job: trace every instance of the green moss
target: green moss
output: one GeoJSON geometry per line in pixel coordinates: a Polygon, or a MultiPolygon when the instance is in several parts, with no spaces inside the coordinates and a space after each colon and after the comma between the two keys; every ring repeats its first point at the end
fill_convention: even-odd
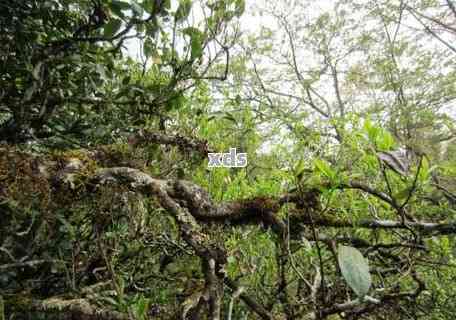
{"type": "MultiPolygon", "coordinates": [[[[9,313],[7,314],[16,313],[20,313],[29,312],[31,308],[32,302],[30,298],[26,295],[22,294],[12,296],[4,298],[4,314],[9,313]]],[[[0,318],[0,320],[2,320],[2,318],[0,318]]]]}

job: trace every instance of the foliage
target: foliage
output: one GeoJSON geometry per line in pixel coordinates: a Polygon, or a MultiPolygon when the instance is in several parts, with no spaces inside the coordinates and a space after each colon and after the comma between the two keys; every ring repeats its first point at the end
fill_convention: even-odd
{"type": "Polygon", "coordinates": [[[339,246],[338,259],[342,274],[350,286],[356,293],[358,297],[363,298],[368,292],[371,285],[371,279],[369,271],[369,267],[367,262],[362,255],[356,248],[345,246],[339,246]]]}

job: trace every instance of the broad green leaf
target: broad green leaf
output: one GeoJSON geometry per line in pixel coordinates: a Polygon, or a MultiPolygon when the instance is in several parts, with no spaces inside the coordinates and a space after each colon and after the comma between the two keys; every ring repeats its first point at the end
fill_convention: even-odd
{"type": "Polygon", "coordinates": [[[122,24],[122,21],[119,19],[112,19],[105,25],[104,30],[104,35],[106,38],[110,38],[114,36],[120,28],[122,24]]]}
{"type": "Polygon", "coordinates": [[[368,292],[371,286],[371,276],[369,270],[368,262],[363,256],[360,251],[355,248],[341,245],[338,250],[338,260],[342,275],[348,284],[359,297],[364,297],[368,292]]]}

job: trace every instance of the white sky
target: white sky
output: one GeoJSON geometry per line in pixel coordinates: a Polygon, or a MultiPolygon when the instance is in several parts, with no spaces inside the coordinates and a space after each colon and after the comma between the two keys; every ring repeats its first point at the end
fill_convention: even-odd
{"type": "MultiPolygon", "coordinates": [[[[309,19],[317,17],[327,11],[332,12],[336,1],[332,0],[303,1],[301,0],[279,0],[275,1],[259,0],[246,0],[246,10],[244,14],[240,19],[241,32],[245,35],[258,35],[263,27],[269,28],[273,30],[279,29],[275,19],[266,13],[264,13],[262,9],[278,7],[277,11],[283,12],[288,10],[292,16],[296,13],[292,11],[296,4],[300,5],[305,11],[305,16],[309,19]],[[305,2],[305,6],[301,5],[305,2]]],[[[141,61],[141,50],[139,40],[132,40],[127,43],[127,53],[134,58],[141,61]]],[[[305,57],[300,63],[302,63],[302,68],[310,68],[311,65],[318,64],[318,61],[312,61],[312,57],[306,55],[303,53],[305,57]]],[[[202,14],[198,12],[198,6],[195,5],[192,11],[193,19],[197,21],[202,19],[202,14]]],[[[407,19],[406,23],[410,26],[419,28],[422,26],[415,20],[411,19],[407,19]]],[[[263,65],[269,68],[274,65],[271,61],[267,61],[263,60],[258,61],[260,67],[263,65]]],[[[436,40],[424,44],[430,48],[443,45],[436,40]]],[[[178,6],[179,0],[172,0],[172,10],[176,10],[178,6]]],[[[349,56],[349,64],[353,64],[356,59],[356,55],[349,56]]],[[[363,29],[368,29],[372,27],[372,23],[366,22],[363,29]]],[[[280,83],[281,89],[287,89],[287,82],[280,83]]],[[[406,61],[401,61],[402,67],[407,67],[406,61]]],[[[326,94],[332,98],[331,88],[326,94]]],[[[275,45],[280,47],[280,42],[275,45]]],[[[447,108],[452,109],[453,105],[447,108]]],[[[456,113],[454,109],[452,113],[456,113]]]]}
{"type": "MultiPolygon", "coordinates": [[[[267,25],[271,26],[274,22],[269,15],[261,14],[259,8],[264,8],[269,4],[270,6],[270,1],[264,0],[246,0],[246,9],[240,20],[241,30],[248,33],[255,33],[256,31],[260,31],[261,26],[267,25]]],[[[335,1],[333,0],[318,0],[313,2],[308,8],[308,13],[314,13],[316,17],[323,12],[332,8],[335,1]]],[[[126,47],[128,55],[136,59],[140,60],[140,43],[136,40],[133,39],[128,41],[126,47]]],[[[171,0],[171,10],[176,10],[179,2],[178,0],[171,0]]],[[[297,1],[281,0],[277,0],[277,4],[284,3],[292,3],[297,1]]]]}

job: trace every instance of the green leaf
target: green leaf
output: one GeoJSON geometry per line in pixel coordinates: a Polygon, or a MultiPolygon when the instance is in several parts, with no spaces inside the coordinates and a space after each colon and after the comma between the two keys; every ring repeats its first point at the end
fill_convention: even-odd
{"type": "Polygon", "coordinates": [[[122,9],[122,10],[126,10],[130,8],[130,4],[126,1],[118,0],[112,0],[111,5],[114,5],[122,9]]]}
{"type": "Polygon", "coordinates": [[[34,83],[25,91],[24,96],[24,101],[30,101],[34,93],[36,92],[37,88],[36,84],[34,83]]]}
{"type": "Polygon", "coordinates": [[[148,58],[152,56],[155,50],[155,46],[153,42],[150,38],[148,38],[144,41],[143,48],[143,52],[145,56],[146,57],[148,58]]]}
{"type": "Polygon", "coordinates": [[[422,157],[424,158],[421,161],[421,166],[420,170],[418,174],[418,180],[422,183],[424,183],[428,181],[431,176],[432,171],[437,167],[435,166],[430,167],[429,162],[426,157],[422,157]]]}
{"type": "Polygon", "coordinates": [[[187,18],[190,12],[192,5],[192,4],[191,0],[182,0],[175,14],[176,23],[187,18]]]}
{"type": "Polygon", "coordinates": [[[144,0],[142,4],[142,6],[147,13],[152,14],[154,13],[155,9],[155,0],[144,0]]]}
{"type": "Polygon", "coordinates": [[[37,64],[34,68],[32,72],[33,78],[38,81],[42,80],[41,79],[41,69],[43,62],[41,61],[37,63],[37,64]]]}
{"type": "Polygon", "coordinates": [[[368,118],[364,123],[364,129],[366,132],[370,141],[372,142],[376,142],[376,139],[380,131],[380,128],[373,125],[371,121],[368,118]]]}
{"type": "Polygon", "coordinates": [[[189,36],[190,38],[191,54],[191,58],[192,60],[201,57],[203,50],[204,35],[199,29],[192,27],[188,27],[183,30],[184,34],[189,36]]]}
{"type": "Polygon", "coordinates": [[[387,151],[390,150],[394,147],[395,143],[394,139],[391,134],[387,131],[383,129],[378,130],[378,135],[376,140],[377,144],[379,150],[383,151],[387,151]]]}
{"type": "Polygon", "coordinates": [[[132,0],[131,1],[130,5],[131,9],[135,15],[137,15],[141,17],[143,15],[144,11],[143,7],[139,5],[136,1],[132,0]]]}
{"type": "Polygon", "coordinates": [[[126,86],[127,85],[130,83],[131,77],[132,76],[128,75],[127,76],[123,78],[122,83],[122,85],[126,86]]]}
{"type": "Polygon", "coordinates": [[[411,190],[412,192],[412,187],[408,186],[409,187],[406,187],[402,190],[395,194],[394,197],[395,199],[400,201],[405,200],[409,197],[411,190]]]}
{"type": "Polygon", "coordinates": [[[100,300],[103,300],[108,303],[114,306],[115,306],[119,305],[118,300],[117,302],[114,298],[106,296],[102,296],[104,297],[100,297],[100,300]]]}
{"type": "Polygon", "coordinates": [[[159,27],[156,22],[152,21],[146,24],[145,25],[146,34],[149,36],[154,37],[159,29],[159,27]]]}
{"type": "Polygon", "coordinates": [[[100,77],[100,79],[105,80],[107,79],[107,77],[104,66],[100,64],[97,64],[95,67],[95,68],[97,72],[100,77]]]}
{"type": "Polygon", "coordinates": [[[224,118],[231,121],[232,122],[236,124],[237,124],[237,120],[236,119],[233,115],[233,114],[229,112],[225,112],[224,116],[222,117],[224,118]]]}
{"type": "Polygon", "coordinates": [[[166,11],[171,9],[171,0],[162,0],[161,5],[162,12],[166,12],[166,11]]]}
{"type": "Polygon", "coordinates": [[[185,101],[185,96],[181,94],[179,94],[179,95],[169,100],[166,106],[166,110],[168,111],[180,109],[183,105],[185,101]]]}
{"type": "Polygon", "coordinates": [[[245,0],[236,0],[235,3],[235,11],[234,11],[236,16],[239,17],[244,13],[245,9],[245,0]]]}
{"type": "Polygon", "coordinates": [[[336,173],[332,170],[330,166],[326,161],[319,159],[315,159],[314,161],[314,165],[317,171],[321,172],[322,174],[331,180],[334,180],[336,176],[336,173]]]}
{"type": "Polygon", "coordinates": [[[114,36],[120,28],[122,24],[122,21],[119,19],[112,19],[105,25],[104,30],[104,35],[106,38],[110,38],[114,36]]]}
{"type": "Polygon", "coordinates": [[[130,6],[127,2],[116,0],[112,0],[112,1],[109,5],[110,8],[113,13],[119,17],[123,18],[125,16],[123,12],[121,11],[126,10],[127,10],[131,7],[130,6]]]}
{"type": "Polygon", "coordinates": [[[348,284],[356,294],[360,297],[364,297],[368,292],[371,286],[371,276],[369,270],[368,262],[363,256],[360,251],[355,248],[347,246],[339,246],[338,253],[338,260],[342,275],[348,284]]]}
{"type": "Polygon", "coordinates": [[[150,300],[145,298],[141,296],[135,303],[134,306],[134,312],[137,320],[138,319],[146,319],[147,311],[149,308],[150,300]]]}
{"type": "Polygon", "coordinates": [[[299,180],[301,178],[306,167],[304,162],[302,159],[298,161],[294,168],[294,173],[299,180]]]}

